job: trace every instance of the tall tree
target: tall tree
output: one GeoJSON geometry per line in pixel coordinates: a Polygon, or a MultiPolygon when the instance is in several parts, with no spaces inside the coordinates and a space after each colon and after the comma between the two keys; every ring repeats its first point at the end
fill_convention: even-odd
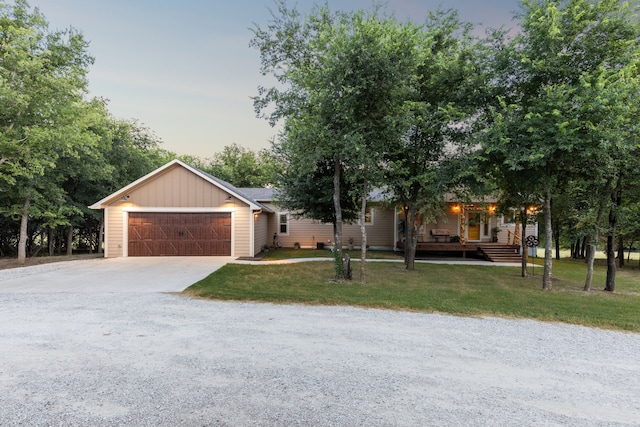
{"type": "MultiPolygon", "coordinates": [[[[252,45],[260,49],[262,61],[261,71],[276,77],[280,85],[269,89],[261,88],[255,102],[257,112],[261,113],[269,106],[275,106],[268,118],[273,122],[284,118],[284,136],[288,148],[305,154],[311,167],[326,159],[331,159],[333,167],[333,198],[336,223],[334,242],[337,279],[343,279],[342,256],[342,194],[346,193],[360,201],[362,217],[370,189],[380,184],[383,176],[380,172],[386,144],[399,138],[405,129],[408,93],[415,71],[415,38],[420,29],[411,24],[398,24],[395,19],[378,15],[378,9],[368,12],[332,13],[327,6],[314,8],[309,16],[303,17],[294,9],[289,9],[282,1],[268,28],[255,28],[252,45]],[[347,182],[348,189],[342,187],[342,182],[347,182]]],[[[363,257],[361,268],[361,282],[365,280],[363,257]]],[[[366,233],[363,226],[363,247],[366,247],[366,233]]]]}
{"type": "Polygon", "coordinates": [[[417,74],[413,87],[407,132],[391,144],[387,154],[386,180],[390,194],[404,208],[406,237],[405,246],[405,263],[407,269],[413,270],[417,241],[417,226],[422,223],[435,221],[442,212],[445,193],[458,185],[457,171],[460,159],[467,154],[470,139],[478,114],[486,99],[482,72],[478,60],[481,51],[479,43],[471,37],[472,26],[460,23],[455,11],[437,11],[432,13],[416,43],[417,74]]]}
{"type": "MultiPolygon", "coordinates": [[[[603,108],[604,102],[594,108],[593,99],[595,83],[605,75],[616,74],[636,60],[636,20],[628,4],[612,0],[593,2],[586,0],[524,0],[520,16],[522,31],[510,44],[499,47],[510,54],[511,60],[503,62],[503,76],[495,80],[502,87],[503,101],[494,114],[497,125],[492,128],[485,149],[492,153],[503,167],[515,172],[522,171],[542,178],[537,187],[544,199],[545,257],[542,289],[552,289],[552,200],[598,149],[604,130],[611,121],[613,109],[603,108]]],[[[611,101],[624,103],[623,98],[616,97],[611,101]]]]}
{"type": "Polygon", "coordinates": [[[11,191],[14,196],[8,214],[19,215],[21,219],[21,228],[18,256],[19,262],[24,263],[26,256],[26,243],[27,223],[30,214],[38,215],[44,209],[41,203],[56,198],[59,192],[50,181],[43,179],[47,171],[55,167],[60,155],[74,150],[74,145],[82,142],[81,131],[74,128],[74,121],[82,112],[82,98],[86,90],[86,70],[93,60],[87,53],[87,44],[82,35],[71,29],[49,33],[45,19],[36,8],[32,10],[25,0],[17,0],[14,5],[0,4],[0,79],[2,83],[0,101],[0,179],[11,191]]]}

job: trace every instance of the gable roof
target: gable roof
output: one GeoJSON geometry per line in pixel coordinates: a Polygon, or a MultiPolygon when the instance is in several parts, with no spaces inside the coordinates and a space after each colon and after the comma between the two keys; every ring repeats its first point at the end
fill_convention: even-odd
{"type": "Polygon", "coordinates": [[[273,211],[251,197],[245,194],[233,185],[203,171],[192,167],[177,159],[175,159],[149,173],[135,181],[88,207],[92,209],[102,209],[110,202],[121,197],[133,188],[140,185],[173,166],[178,165],[188,170],[201,178],[231,195],[249,205],[252,210],[263,210],[267,212],[273,212],[273,211]]]}

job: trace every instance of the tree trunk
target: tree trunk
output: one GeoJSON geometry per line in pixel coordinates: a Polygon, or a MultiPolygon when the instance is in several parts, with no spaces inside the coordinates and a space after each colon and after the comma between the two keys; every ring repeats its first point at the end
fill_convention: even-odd
{"type": "MultiPolygon", "coordinates": [[[[607,246],[606,250],[607,262],[607,270],[605,286],[605,291],[613,292],[615,289],[616,267],[615,252],[615,237],[611,236],[612,230],[611,228],[607,237],[607,246]]],[[[615,225],[610,223],[610,227],[613,227],[613,230],[615,230],[615,225]]],[[[610,222],[611,220],[611,212],[610,214],[610,222]]]]}
{"type": "MultiPolygon", "coordinates": [[[[583,291],[590,291],[593,277],[594,267],[594,263],[596,250],[595,243],[592,245],[589,245],[589,249],[587,252],[586,263],[587,261],[587,274],[583,291]]],[[[594,239],[594,243],[597,241],[597,231],[596,234],[596,239],[594,239]]]]}
{"type": "Polygon", "coordinates": [[[340,281],[344,279],[344,270],[342,252],[342,230],[343,222],[340,199],[341,191],[340,179],[341,177],[341,160],[340,156],[336,154],[334,157],[334,175],[333,180],[334,192],[333,197],[335,216],[334,249],[336,280],[340,281]]]}
{"type": "Polygon", "coordinates": [[[360,283],[366,283],[366,263],[367,241],[367,234],[365,221],[367,201],[367,193],[365,185],[361,201],[360,218],[361,239],[362,241],[361,246],[360,269],[360,283]]]}
{"type": "Polygon", "coordinates": [[[18,264],[23,266],[26,262],[26,248],[27,238],[28,216],[30,205],[30,200],[31,199],[27,198],[24,203],[21,215],[20,230],[18,245],[18,264]]]}
{"type": "Polygon", "coordinates": [[[589,249],[591,244],[591,236],[585,236],[583,240],[581,251],[581,258],[586,260],[584,262],[588,262],[589,253],[589,249]]]}
{"type": "Polygon", "coordinates": [[[528,248],[526,245],[526,234],[527,221],[526,206],[521,212],[521,222],[522,226],[521,239],[521,248],[522,252],[521,261],[521,275],[523,278],[528,276],[527,269],[527,257],[528,253],[527,252],[528,248]]]}
{"type": "Polygon", "coordinates": [[[417,230],[415,226],[416,220],[416,206],[412,204],[408,204],[405,210],[406,223],[405,250],[405,265],[407,270],[415,270],[415,261],[417,242],[417,230]]]}
{"type": "Polygon", "coordinates": [[[619,236],[618,243],[618,253],[617,257],[619,260],[619,266],[620,268],[624,268],[625,264],[624,253],[624,240],[623,236],[619,236]]]}
{"type": "Polygon", "coordinates": [[[617,184],[614,190],[611,194],[611,199],[612,205],[609,211],[609,227],[607,238],[607,269],[605,291],[612,292],[615,290],[616,269],[615,252],[615,242],[618,217],[618,208],[622,201],[621,197],[622,175],[620,175],[618,179],[617,184]]]}
{"type": "Polygon", "coordinates": [[[545,193],[544,207],[545,211],[544,215],[545,221],[545,249],[544,268],[542,282],[542,286],[543,290],[552,290],[552,237],[553,235],[551,215],[551,192],[548,188],[545,193]]]}
{"type": "Polygon", "coordinates": [[[55,247],[54,245],[55,241],[53,229],[50,227],[48,227],[47,230],[48,250],[48,252],[49,256],[53,256],[55,247]]]}
{"type": "MultiPolygon", "coordinates": [[[[592,282],[594,268],[595,256],[597,249],[597,245],[599,238],[599,227],[605,207],[606,199],[601,196],[597,211],[593,236],[588,238],[589,245],[587,251],[587,276],[585,282],[584,291],[590,291],[592,282]]],[[[606,188],[609,187],[611,180],[609,180],[606,188]]]]}
{"type": "Polygon", "coordinates": [[[62,234],[58,229],[56,232],[56,255],[62,255],[62,247],[63,239],[62,234]]]}
{"type": "Polygon", "coordinates": [[[70,225],[67,229],[66,250],[66,255],[71,256],[73,253],[73,230],[74,230],[72,225],[70,225]]]}
{"type": "Polygon", "coordinates": [[[99,253],[103,253],[103,247],[104,227],[105,223],[104,222],[104,217],[102,217],[100,221],[99,229],[98,234],[98,245],[97,252],[99,253]]]}

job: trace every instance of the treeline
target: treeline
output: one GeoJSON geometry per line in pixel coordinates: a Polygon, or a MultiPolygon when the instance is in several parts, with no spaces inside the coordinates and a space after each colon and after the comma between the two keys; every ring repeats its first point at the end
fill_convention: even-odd
{"type": "MultiPolygon", "coordinates": [[[[49,31],[45,17],[23,0],[18,0],[13,4],[0,0],[0,256],[17,257],[23,264],[27,256],[69,254],[73,251],[94,252],[101,250],[102,211],[89,210],[88,206],[178,156],[161,148],[161,141],[153,132],[134,120],[115,119],[107,110],[107,102],[99,98],[87,99],[87,73],[93,59],[88,52],[88,43],[81,34],[71,28],[59,31],[49,31]]],[[[256,153],[232,144],[208,160],[185,155],[182,159],[215,175],[239,185],[260,186],[271,184],[275,165],[266,152],[256,153]]]]}

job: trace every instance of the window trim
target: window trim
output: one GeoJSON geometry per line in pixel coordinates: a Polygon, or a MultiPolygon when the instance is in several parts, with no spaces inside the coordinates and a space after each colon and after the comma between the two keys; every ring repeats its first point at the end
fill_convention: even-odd
{"type": "MultiPolygon", "coordinates": [[[[373,207],[367,207],[365,211],[365,226],[374,226],[375,210],[373,207]],[[369,221],[367,221],[367,212],[369,215],[369,221]]],[[[360,225],[360,220],[358,220],[358,224],[360,225]]]]}
{"type": "Polygon", "coordinates": [[[277,217],[278,220],[277,225],[278,235],[289,235],[290,225],[290,216],[288,212],[278,212],[277,217]],[[281,231],[284,224],[286,231],[284,232],[281,231]],[[282,223],[282,219],[284,217],[286,218],[286,222],[282,223]]]}

